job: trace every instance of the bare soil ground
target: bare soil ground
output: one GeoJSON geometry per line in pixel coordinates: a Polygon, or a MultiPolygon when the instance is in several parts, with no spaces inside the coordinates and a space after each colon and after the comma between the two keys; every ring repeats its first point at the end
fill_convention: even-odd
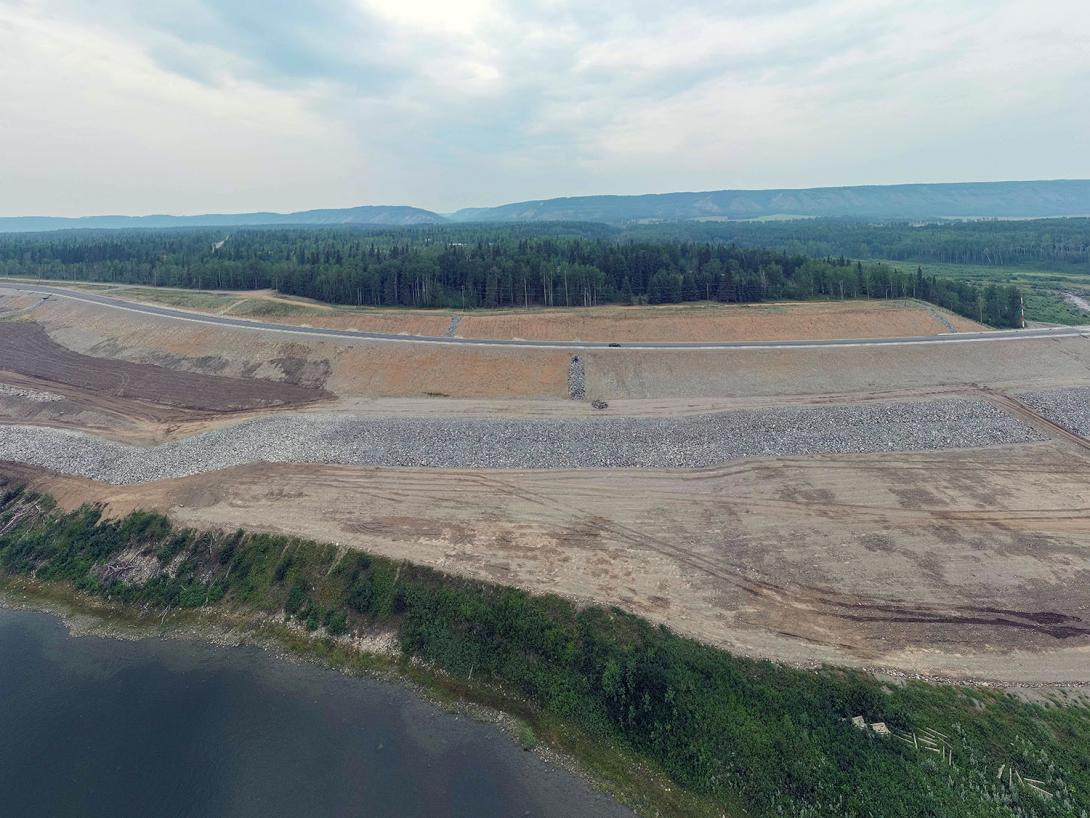
{"type": "Polygon", "coordinates": [[[697,304],[649,306],[607,306],[594,308],[466,311],[383,309],[358,310],[305,304],[262,291],[234,293],[212,307],[193,297],[164,299],[145,289],[115,292],[120,297],[183,305],[192,309],[241,316],[253,315],[264,320],[319,327],[429,336],[445,336],[455,314],[460,317],[455,334],[463,338],[607,341],[682,341],[805,340],[933,335],[950,331],[937,315],[945,317],[958,331],[977,331],[986,328],[975,322],[936,307],[912,301],[791,302],[750,305],[697,304]]]}
{"type": "Polygon", "coordinates": [[[1064,292],[1064,300],[1073,306],[1085,312],[1090,312],[1090,302],[1086,298],[1071,292],[1064,292]]]}
{"type": "Polygon", "coordinates": [[[160,366],[122,361],[79,354],[54,342],[40,325],[29,321],[0,322],[0,346],[4,351],[2,370],[60,386],[69,386],[107,398],[124,398],[201,411],[228,412],[260,408],[277,408],[313,402],[328,396],[318,389],[259,379],[244,379],[183,372],[160,366]]]}
{"type": "MultiPolygon", "coordinates": [[[[271,289],[245,290],[199,290],[179,288],[146,286],[100,282],[80,282],[32,278],[25,281],[100,293],[116,298],[141,303],[162,304],[199,313],[240,315],[259,314],[289,314],[302,315],[332,313],[339,309],[331,305],[310,299],[285,295],[271,289]]],[[[0,294],[0,304],[6,295],[0,294]]],[[[31,295],[36,301],[41,297],[31,295]]]]}
{"type": "MultiPolygon", "coordinates": [[[[591,308],[476,311],[363,310],[357,311],[335,309],[323,314],[295,315],[261,314],[263,320],[332,328],[433,336],[445,335],[454,315],[461,317],[454,335],[465,338],[636,342],[641,341],[698,341],[807,340],[934,335],[949,332],[949,328],[935,316],[942,315],[959,331],[978,331],[986,327],[946,311],[914,302],[855,301],[851,302],[811,302],[746,305],[692,304],[672,306],[611,306],[591,308]]],[[[229,314],[243,314],[237,308],[229,314]]]]}
{"type": "Polygon", "coordinates": [[[754,460],[719,469],[692,471],[521,472],[497,473],[286,465],[242,467],[201,476],[119,488],[5,465],[4,473],[30,478],[71,507],[90,499],[107,501],[113,514],[139,507],[163,509],[184,525],[257,528],[341,543],[475,577],[630,609],[685,633],[737,651],[796,663],[829,662],[954,678],[982,678],[1014,683],[1090,681],[1090,474],[1085,457],[1073,448],[1047,443],[1019,447],[952,452],[754,460]]]}
{"type": "Polygon", "coordinates": [[[115,440],[144,444],[154,444],[184,433],[189,433],[215,414],[162,405],[149,401],[120,398],[97,393],[92,389],[84,389],[21,375],[0,369],[0,383],[10,388],[53,392],[60,400],[44,402],[29,400],[14,394],[0,394],[0,421],[75,429],[101,435],[115,440]]]}
{"type": "Polygon", "coordinates": [[[719,397],[819,396],[834,393],[858,394],[899,390],[930,390],[969,385],[1021,390],[1078,385],[1090,381],[1090,342],[1078,337],[1004,341],[973,341],[945,344],[705,351],[586,350],[584,354],[587,398],[659,399],[664,397],[696,399],[719,397]]]}
{"type": "Polygon", "coordinates": [[[674,305],[512,309],[467,311],[388,308],[350,308],[282,295],[272,290],[232,291],[208,291],[114,285],[103,290],[113,297],[142,302],[169,305],[198,312],[256,318],[260,320],[331,328],[438,337],[446,334],[455,315],[460,318],[455,335],[465,338],[545,340],[618,341],[695,341],[808,340],[937,335],[951,331],[944,320],[961,332],[978,331],[987,327],[936,306],[915,300],[794,302],[730,305],[708,302],[674,305]]]}
{"type": "Polygon", "coordinates": [[[232,315],[253,315],[261,320],[337,329],[352,329],[369,332],[439,337],[445,336],[450,325],[452,313],[440,311],[377,310],[373,311],[333,311],[328,314],[315,314],[302,316],[269,314],[253,311],[245,313],[232,311],[232,315]]]}
{"type": "MultiPolygon", "coordinates": [[[[464,316],[458,326],[458,336],[474,338],[521,338],[529,340],[640,341],[693,341],[806,340],[934,335],[950,331],[935,315],[939,308],[929,308],[917,302],[847,301],[729,305],[708,304],[642,307],[611,306],[587,309],[511,311],[496,313],[476,312],[464,316]]],[[[942,314],[960,331],[977,331],[985,327],[942,310],[942,314]]]]}
{"type": "Polygon", "coordinates": [[[42,324],[56,343],[85,355],[157,365],[180,371],[276,381],[352,397],[567,398],[568,353],[562,350],[532,350],[422,345],[315,338],[262,331],[241,330],[118,311],[89,304],[55,300],[41,303],[27,316],[42,324]]]}
{"type": "MultiPolygon", "coordinates": [[[[219,327],[123,312],[93,305],[55,300],[41,303],[27,315],[43,325],[54,341],[79,353],[208,374],[274,380],[332,392],[343,398],[439,397],[485,399],[566,399],[567,371],[572,352],[561,349],[486,348],[327,339],[219,327]]],[[[1090,379],[1090,343],[1081,338],[970,342],[938,345],[704,351],[607,349],[584,351],[587,397],[607,400],[699,400],[741,397],[781,397],[939,389],[968,385],[1029,389],[1078,385],[1090,379]]]]}

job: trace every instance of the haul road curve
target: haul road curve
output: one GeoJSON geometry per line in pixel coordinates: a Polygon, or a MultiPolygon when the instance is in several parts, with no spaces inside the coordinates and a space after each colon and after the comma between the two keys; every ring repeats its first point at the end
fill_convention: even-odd
{"type": "MultiPolygon", "coordinates": [[[[60,287],[13,282],[0,282],[0,289],[26,292],[95,304],[121,310],[200,323],[255,330],[326,337],[419,344],[521,347],[555,349],[601,349],[611,347],[609,342],[570,342],[401,335],[384,333],[291,325],[195,313],[172,308],[131,302],[91,293],[77,292],[60,287]]],[[[1076,337],[1090,338],[1090,327],[1059,327],[1055,328],[969,332],[947,335],[879,338],[794,341],[706,342],[629,342],[622,348],[632,350],[678,349],[705,350],[884,346],[1076,337]]]]}

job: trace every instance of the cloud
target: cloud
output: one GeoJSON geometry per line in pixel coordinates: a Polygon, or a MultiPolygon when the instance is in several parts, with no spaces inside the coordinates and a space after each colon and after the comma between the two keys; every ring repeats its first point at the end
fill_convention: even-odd
{"type": "Polygon", "coordinates": [[[980,179],[1090,176],[1090,112],[1080,103],[1090,78],[1090,16],[1077,1],[975,0],[954,4],[925,0],[765,0],[587,3],[563,0],[433,2],[429,0],[158,0],[154,4],[127,0],[0,0],[0,67],[5,115],[0,122],[0,212],[9,214],[279,209],[389,202],[444,208],[583,193],[980,179]]]}

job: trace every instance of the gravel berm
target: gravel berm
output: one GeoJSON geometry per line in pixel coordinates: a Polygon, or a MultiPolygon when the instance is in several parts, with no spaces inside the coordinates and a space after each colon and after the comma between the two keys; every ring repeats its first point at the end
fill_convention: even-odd
{"type": "Polygon", "coordinates": [[[1074,433],[1084,437],[1090,437],[1090,387],[1078,387],[1074,388],[1047,390],[1023,393],[1016,395],[1018,399],[1044,417],[1074,433]]]}
{"type": "Polygon", "coordinates": [[[289,415],[259,419],[147,448],[117,443],[77,432],[32,426],[0,426],[0,458],[118,484],[126,484],[188,475],[256,462],[340,463],[366,466],[489,469],[687,468],[712,467],[745,457],[857,453],[974,447],[1041,440],[1042,435],[991,404],[975,400],[943,399],[920,402],[749,410],[673,418],[496,419],[350,417],[318,414],[289,415]]]}

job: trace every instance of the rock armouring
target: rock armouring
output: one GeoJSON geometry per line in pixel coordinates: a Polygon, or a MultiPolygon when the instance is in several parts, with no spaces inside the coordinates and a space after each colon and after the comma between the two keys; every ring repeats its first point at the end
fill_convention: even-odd
{"type": "Polygon", "coordinates": [[[1041,434],[989,402],[941,398],[927,401],[745,410],[671,418],[631,418],[608,416],[575,419],[355,417],[329,414],[284,415],[258,419],[146,448],[115,442],[78,432],[35,426],[0,426],[0,458],[121,485],[190,475],[258,462],[282,462],[449,469],[709,468],[742,458],[965,448],[1043,440],[1041,434]]]}
{"type": "Polygon", "coordinates": [[[1082,437],[1090,437],[1090,387],[1078,387],[1074,388],[1046,390],[1017,394],[1018,399],[1049,420],[1082,437]]]}

